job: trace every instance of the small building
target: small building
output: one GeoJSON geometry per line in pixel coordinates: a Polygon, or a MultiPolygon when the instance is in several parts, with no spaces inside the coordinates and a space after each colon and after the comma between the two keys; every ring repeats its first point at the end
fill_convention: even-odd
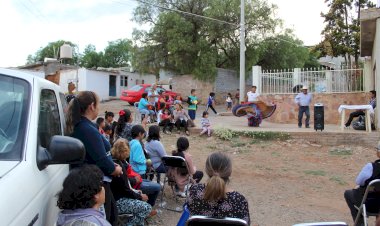
{"type": "MultiPolygon", "coordinates": [[[[375,89],[379,94],[380,86],[380,8],[369,8],[361,11],[361,15],[360,22],[361,26],[360,39],[360,49],[361,57],[365,57],[365,61],[364,68],[372,72],[370,78],[365,80],[365,86],[366,91],[375,89]]],[[[375,118],[376,128],[380,128],[380,114],[379,107],[377,107],[375,113],[375,118]]],[[[377,98],[377,106],[380,106],[380,98],[377,98]]]]}

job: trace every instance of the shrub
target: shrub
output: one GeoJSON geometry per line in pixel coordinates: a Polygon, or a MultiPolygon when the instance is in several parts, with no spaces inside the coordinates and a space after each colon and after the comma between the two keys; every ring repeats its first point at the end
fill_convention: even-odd
{"type": "Polygon", "coordinates": [[[235,131],[230,129],[224,128],[216,128],[215,131],[215,135],[219,138],[223,140],[226,140],[231,141],[233,138],[241,136],[252,138],[256,140],[275,140],[277,139],[282,140],[286,140],[290,138],[290,134],[281,132],[260,131],[235,131]]]}

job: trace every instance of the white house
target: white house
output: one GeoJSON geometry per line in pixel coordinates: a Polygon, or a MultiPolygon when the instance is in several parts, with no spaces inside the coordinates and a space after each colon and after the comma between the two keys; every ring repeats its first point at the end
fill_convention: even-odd
{"type": "MultiPolygon", "coordinates": [[[[380,8],[370,8],[372,9],[361,10],[361,26],[360,49],[361,57],[365,57],[365,63],[364,68],[372,72],[372,76],[368,79],[365,80],[365,87],[367,91],[374,89],[379,93],[380,87],[380,8]]],[[[380,103],[380,98],[377,98],[377,107],[375,112],[376,128],[380,128],[380,113],[379,109],[380,103]]]]}
{"type": "Polygon", "coordinates": [[[96,92],[99,96],[101,100],[108,100],[114,98],[119,98],[123,90],[126,90],[137,84],[153,84],[156,80],[156,76],[149,74],[142,75],[138,73],[132,72],[127,71],[129,70],[117,69],[109,69],[105,68],[91,69],[79,68],[78,70],[74,69],[70,70],[65,70],[60,72],[60,76],[59,85],[67,92],[68,83],[73,82],[76,86],[78,91],[82,91],[87,90],[96,92]]]}

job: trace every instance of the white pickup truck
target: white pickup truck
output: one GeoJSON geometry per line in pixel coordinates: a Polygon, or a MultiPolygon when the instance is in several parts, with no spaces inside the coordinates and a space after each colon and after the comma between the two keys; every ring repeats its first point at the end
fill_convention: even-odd
{"type": "Polygon", "coordinates": [[[66,104],[64,94],[60,91],[60,87],[48,81],[23,72],[5,69],[0,69],[0,225],[47,226],[54,225],[59,211],[56,205],[56,195],[62,187],[62,183],[69,171],[69,163],[77,163],[83,160],[85,153],[83,145],[79,140],[64,136],[66,104]]]}

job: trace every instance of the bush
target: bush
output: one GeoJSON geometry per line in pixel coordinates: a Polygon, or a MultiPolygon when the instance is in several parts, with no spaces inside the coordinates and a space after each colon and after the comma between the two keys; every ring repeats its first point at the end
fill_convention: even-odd
{"type": "Polygon", "coordinates": [[[290,138],[290,136],[288,133],[276,132],[256,131],[235,131],[230,129],[224,128],[216,128],[215,131],[215,135],[219,138],[223,140],[226,140],[231,141],[233,138],[241,136],[246,137],[253,138],[256,140],[286,140],[290,138]]]}

